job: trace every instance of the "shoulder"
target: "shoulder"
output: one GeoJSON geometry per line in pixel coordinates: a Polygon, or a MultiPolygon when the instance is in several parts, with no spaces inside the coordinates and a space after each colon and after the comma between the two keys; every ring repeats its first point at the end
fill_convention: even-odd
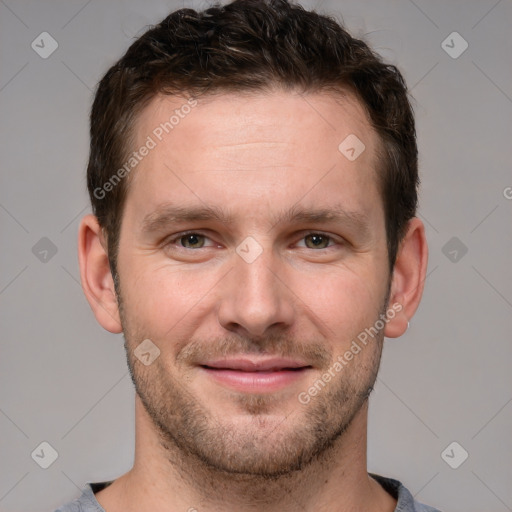
{"type": "Polygon", "coordinates": [[[400,481],[393,479],[370,473],[370,476],[374,479],[389,493],[397,500],[397,504],[395,512],[441,512],[440,510],[416,501],[409,491],[400,481]]]}
{"type": "Polygon", "coordinates": [[[95,492],[107,486],[111,482],[103,482],[96,484],[87,483],[83,489],[80,497],[59,507],[55,512],[105,512],[98,502],[95,497],[95,492]]]}

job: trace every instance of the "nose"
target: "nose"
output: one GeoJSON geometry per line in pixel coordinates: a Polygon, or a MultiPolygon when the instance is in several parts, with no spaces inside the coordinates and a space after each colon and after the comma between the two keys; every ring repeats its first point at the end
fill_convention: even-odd
{"type": "Polygon", "coordinates": [[[226,329],[245,336],[258,337],[268,334],[269,329],[287,329],[292,325],[294,317],[294,296],[285,277],[282,261],[274,255],[270,248],[265,248],[261,254],[252,262],[247,261],[236,252],[233,256],[234,266],[223,281],[220,290],[221,296],[218,311],[218,318],[221,325],[226,329]]]}

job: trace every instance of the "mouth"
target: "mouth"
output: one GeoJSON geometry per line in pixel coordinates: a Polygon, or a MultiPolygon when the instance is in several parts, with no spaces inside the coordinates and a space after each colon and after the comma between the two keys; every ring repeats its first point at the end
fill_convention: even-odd
{"type": "Polygon", "coordinates": [[[199,365],[208,377],[218,384],[238,391],[250,393],[269,393],[277,391],[300,381],[313,367],[302,361],[289,359],[275,358],[263,360],[241,358],[237,359],[227,359],[207,362],[199,365]]]}

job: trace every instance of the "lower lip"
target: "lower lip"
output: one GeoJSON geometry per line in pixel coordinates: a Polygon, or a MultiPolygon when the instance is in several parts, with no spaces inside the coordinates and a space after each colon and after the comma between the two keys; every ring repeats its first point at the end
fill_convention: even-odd
{"type": "Polygon", "coordinates": [[[285,370],[271,371],[251,372],[236,370],[207,368],[201,367],[206,374],[218,383],[222,385],[227,386],[239,391],[253,393],[274,392],[286,387],[302,379],[309,368],[304,368],[296,370],[285,370]]]}

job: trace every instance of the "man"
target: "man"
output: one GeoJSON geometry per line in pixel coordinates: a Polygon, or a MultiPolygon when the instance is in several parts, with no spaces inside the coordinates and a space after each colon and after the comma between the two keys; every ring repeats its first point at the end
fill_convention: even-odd
{"type": "Polygon", "coordinates": [[[133,469],[114,481],[86,485],[82,497],[58,511],[266,511],[434,511],[416,502],[400,482],[366,472],[368,398],[376,379],[384,337],[402,336],[421,299],[427,264],[427,246],[422,222],[415,216],[418,179],[414,120],[403,79],[397,69],[383,63],[363,42],[353,38],[333,20],[280,0],[238,0],[200,12],[179,9],[139,38],[101,80],[91,112],[91,148],[87,179],[94,213],[83,218],[79,232],[79,260],[84,291],[99,323],[110,332],[124,334],[128,364],[136,390],[136,449],[133,469]]]}

